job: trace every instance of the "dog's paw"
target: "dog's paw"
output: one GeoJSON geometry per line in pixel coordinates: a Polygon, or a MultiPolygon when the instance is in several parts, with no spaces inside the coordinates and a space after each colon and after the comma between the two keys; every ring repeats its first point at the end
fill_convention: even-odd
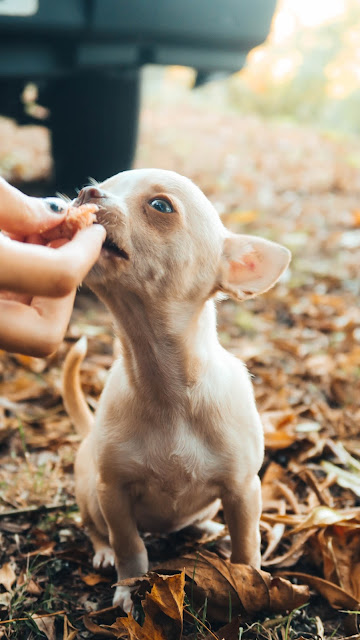
{"type": "Polygon", "coordinates": [[[199,525],[199,527],[202,532],[210,537],[215,537],[219,536],[223,533],[225,529],[225,525],[221,523],[211,520],[207,520],[199,525]]]}
{"type": "Polygon", "coordinates": [[[215,545],[216,551],[222,558],[226,559],[230,559],[232,550],[231,541],[231,539],[229,535],[227,535],[222,538],[216,541],[215,545]]]}
{"type": "Polygon", "coordinates": [[[113,599],[113,606],[119,606],[127,613],[129,613],[133,607],[133,603],[131,597],[131,591],[129,587],[125,586],[117,586],[115,592],[113,599]]]}
{"type": "Polygon", "coordinates": [[[111,547],[105,546],[97,550],[93,558],[93,565],[95,569],[100,569],[100,568],[104,569],[115,566],[115,560],[114,553],[111,547]]]}

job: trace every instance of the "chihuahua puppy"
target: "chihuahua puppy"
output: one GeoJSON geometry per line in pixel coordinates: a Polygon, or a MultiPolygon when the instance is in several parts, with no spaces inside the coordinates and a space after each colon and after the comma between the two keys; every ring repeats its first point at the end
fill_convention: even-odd
{"type": "MultiPolygon", "coordinates": [[[[83,520],[94,546],[94,564],[96,568],[115,564],[119,581],[144,574],[148,569],[148,557],[140,532],[172,532],[191,525],[211,529],[221,500],[231,539],[231,562],[260,566],[260,543],[259,522],[261,511],[260,481],[258,475],[263,459],[263,432],[248,373],[243,363],[220,346],[217,335],[214,297],[220,292],[241,301],[266,291],[276,282],[289,263],[291,253],[282,246],[255,236],[232,234],[224,227],[215,209],[205,196],[189,179],[170,171],[154,169],[125,171],[96,186],[84,187],[74,204],[95,203],[100,208],[96,218],[106,228],[107,236],[99,259],[85,281],[113,314],[122,351],[112,368],[100,400],[95,421],[82,395],[79,380],[79,366],[84,355],[82,342],[68,354],[64,371],[64,399],[68,412],[79,430],[85,435],[76,459],[76,493],[83,520]]],[[[125,586],[116,586],[114,602],[128,612],[132,605],[130,589],[125,586]]]]}

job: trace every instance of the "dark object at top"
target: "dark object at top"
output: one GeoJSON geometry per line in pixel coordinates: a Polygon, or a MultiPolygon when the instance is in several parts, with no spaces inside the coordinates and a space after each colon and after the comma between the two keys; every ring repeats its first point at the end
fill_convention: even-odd
{"type": "Polygon", "coordinates": [[[194,66],[199,72],[199,84],[215,72],[235,72],[243,66],[248,51],[266,38],[277,0],[60,0],[0,0],[0,113],[21,119],[18,95],[24,82],[35,81],[44,89],[43,101],[51,108],[54,152],[58,188],[81,185],[91,175],[99,180],[130,166],[135,144],[138,113],[138,69],[146,63],[194,66]],[[65,149],[72,148],[73,160],[62,161],[65,149]],[[67,101],[61,98],[62,91],[66,93],[67,101]],[[117,107],[109,106],[110,99],[117,107]],[[84,117],[84,107],[89,113],[84,117]],[[101,136],[94,128],[101,129],[101,136]]]}

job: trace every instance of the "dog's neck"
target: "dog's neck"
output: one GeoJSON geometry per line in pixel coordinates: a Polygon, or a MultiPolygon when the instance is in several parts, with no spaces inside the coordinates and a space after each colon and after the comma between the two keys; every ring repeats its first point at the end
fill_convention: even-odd
{"type": "Polygon", "coordinates": [[[168,406],[182,405],[187,397],[187,390],[196,383],[208,361],[212,350],[210,345],[219,345],[216,330],[216,313],[213,299],[201,304],[197,302],[176,303],[159,300],[156,306],[150,305],[131,292],[123,290],[107,294],[102,291],[101,297],[114,316],[122,345],[125,367],[133,388],[139,396],[149,397],[161,406],[168,406]]]}

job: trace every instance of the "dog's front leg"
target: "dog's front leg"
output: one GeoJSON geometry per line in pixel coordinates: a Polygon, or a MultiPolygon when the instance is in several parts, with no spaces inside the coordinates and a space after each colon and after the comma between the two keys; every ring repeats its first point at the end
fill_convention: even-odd
{"type": "Polygon", "coordinates": [[[222,497],[225,519],[229,529],[232,547],[231,562],[248,564],[260,569],[261,561],[260,544],[261,546],[260,529],[259,525],[261,513],[261,487],[259,477],[256,475],[240,486],[235,485],[226,487],[223,493],[222,497]]]}
{"type": "MultiPolygon", "coordinates": [[[[114,553],[118,580],[140,576],[148,571],[148,558],[146,549],[138,531],[131,508],[131,504],[128,492],[116,479],[112,478],[112,483],[99,480],[97,484],[97,491],[100,507],[107,524],[109,532],[109,541],[114,553]]],[[[125,586],[117,586],[112,604],[121,606],[128,613],[132,607],[131,594],[130,588],[125,586]]]]}

